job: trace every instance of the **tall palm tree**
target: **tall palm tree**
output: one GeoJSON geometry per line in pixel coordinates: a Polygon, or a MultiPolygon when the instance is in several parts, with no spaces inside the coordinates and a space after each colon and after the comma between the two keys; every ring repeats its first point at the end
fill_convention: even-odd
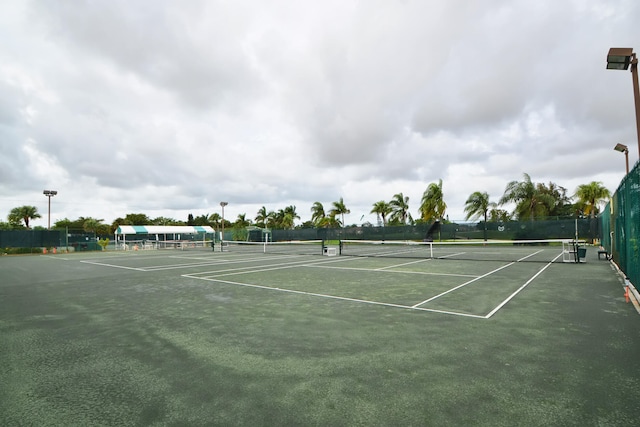
{"type": "Polygon", "coordinates": [[[295,224],[295,219],[300,219],[300,217],[297,213],[296,210],[296,206],[292,205],[285,207],[283,211],[284,213],[285,220],[288,226],[284,228],[289,228],[293,229],[295,224]]]}
{"type": "Polygon", "coordinates": [[[497,207],[495,208],[490,209],[489,214],[489,220],[492,222],[505,222],[510,221],[511,218],[509,212],[503,209],[498,209],[497,207]]]}
{"type": "Polygon", "coordinates": [[[341,215],[342,220],[341,222],[343,228],[345,226],[344,219],[344,215],[350,213],[350,211],[346,206],[344,203],[342,196],[339,201],[333,202],[333,207],[330,211],[330,215],[334,216],[341,215]]]}
{"type": "Polygon", "coordinates": [[[312,215],[311,220],[313,222],[315,226],[320,226],[319,222],[326,217],[324,208],[322,203],[317,201],[315,202],[314,202],[311,208],[312,215]]]}
{"type": "Polygon", "coordinates": [[[497,204],[493,202],[490,202],[488,193],[476,191],[470,195],[466,201],[464,210],[466,213],[466,219],[476,219],[483,216],[484,222],[487,222],[489,209],[497,206],[497,204]]]}
{"type": "Polygon", "coordinates": [[[84,220],[83,225],[83,230],[86,232],[94,233],[95,234],[100,227],[101,227],[103,219],[97,219],[89,217],[84,220]]]}
{"type": "Polygon", "coordinates": [[[441,178],[437,184],[431,182],[423,194],[419,210],[421,215],[422,220],[427,221],[442,219],[444,216],[447,206],[444,201],[443,192],[443,184],[441,178]]]}
{"type": "Polygon", "coordinates": [[[380,223],[380,219],[382,219],[382,226],[386,226],[387,221],[386,220],[387,215],[392,212],[392,208],[390,204],[382,200],[373,204],[373,209],[369,213],[375,213],[378,219],[378,223],[380,223]]]}
{"type": "Polygon", "coordinates": [[[210,223],[216,229],[220,228],[222,219],[221,215],[218,213],[214,213],[210,215],[208,219],[210,223]]]}
{"type": "Polygon", "coordinates": [[[237,218],[234,224],[237,227],[245,227],[250,225],[251,223],[251,221],[246,219],[246,214],[244,213],[240,214],[238,214],[237,218]]]}
{"type": "Polygon", "coordinates": [[[579,185],[576,190],[575,195],[578,199],[578,203],[583,203],[585,207],[584,210],[584,214],[593,218],[597,212],[599,204],[606,201],[610,196],[609,190],[604,187],[601,182],[593,181],[592,183],[579,185]]]}
{"type": "Polygon", "coordinates": [[[571,216],[571,204],[570,197],[568,197],[566,188],[558,185],[553,182],[549,182],[549,184],[540,183],[536,184],[537,191],[542,194],[547,194],[553,197],[553,204],[550,208],[547,215],[550,216],[571,216]]]}
{"type": "Polygon", "coordinates": [[[30,227],[30,220],[33,219],[41,218],[41,216],[38,212],[35,206],[26,206],[17,207],[12,209],[9,214],[8,217],[9,222],[13,224],[20,224],[20,226],[23,221],[25,226],[28,230],[30,227]]]}
{"type": "Polygon", "coordinates": [[[263,227],[264,229],[267,220],[268,214],[267,210],[265,206],[262,206],[258,211],[256,217],[253,219],[255,220],[257,225],[263,227]]]}
{"type": "Polygon", "coordinates": [[[540,190],[531,180],[530,176],[524,172],[524,181],[512,181],[508,183],[504,193],[499,202],[502,205],[511,202],[517,204],[514,212],[519,219],[530,219],[532,222],[536,216],[544,216],[550,211],[554,204],[554,197],[540,190]]]}
{"type": "Polygon", "coordinates": [[[466,213],[466,219],[468,220],[472,218],[476,219],[482,216],[484,220],[484,240],[487,241],[487,226],[488,212],[490,208],[494,208],[498,205],[494,202],[490,202],[488,193],[476,191],[470,195],[466,201],[464,210],[466,213]]]}
{"type": "Polygon", "coordinates": [[[273,211],[269,211],[267,215],[266,224],[267,228],[278,228],[278,221],[279,221],[278,217],[278,213],[277,213],[273,211]]]}
{"type": "Polygon", "coordinates": [[[413,223],[413,219],[409,211],[409,197],[402,194],[404,193],[396,193],[393,197],[389,204],[392,209],[390,220],[395,222],[396,221],[406,225],[408,221],[413,223]]]}
{"type": "Polygon", "coordinates": [[[341,226],[340,221],[336,219],[335,215],[328,215],[319,220],[316,226],[318,227],[325,228],[337,228],[341,226]]]}
{"type": "MultiPolygon", "coordinates": [[[[155,218],[151,220],[151,224],[154,225],[181,225],[182,223],[173,218],[165,217],[161,216],[155,218]]],[[[212,219],[213,215],[218,215],[219,218],[219,214],[213,214],[207,218],[209,223],[213,223],[212,219]]]]}

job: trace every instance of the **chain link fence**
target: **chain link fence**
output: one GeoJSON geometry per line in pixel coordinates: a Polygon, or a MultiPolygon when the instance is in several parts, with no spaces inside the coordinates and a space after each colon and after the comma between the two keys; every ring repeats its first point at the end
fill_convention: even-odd
{"type": "Polygon", "coordinates": [[[630,172],[625,176],[600,218],[602,230],[602,245],[621,269],[635,286],[640,286],[640,162],[638,162],[630,172]]]}

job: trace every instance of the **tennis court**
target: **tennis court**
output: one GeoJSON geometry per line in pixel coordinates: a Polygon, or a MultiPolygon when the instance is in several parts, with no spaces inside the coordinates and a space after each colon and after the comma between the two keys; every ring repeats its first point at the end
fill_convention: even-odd
{"type": "Polygon", "coordinates": [[[632,305],[625,302],[623,283],[608,261],[598,259],[594,249],[588,249],[584,263],[562,263],[563,247],[517,247],[519,259],[468,259],[449,256],[376,256],[365,249],[351,255],[322,256],[322,246],[307,253],[268,253],[231,247],[224,253],[205,248],[68,254],[0,258],[0,324],[3,340],[0,355],[3,383],[0,396],[0,425],[551,425],[637,425],[640,386],[640,317],[632,305]]]}

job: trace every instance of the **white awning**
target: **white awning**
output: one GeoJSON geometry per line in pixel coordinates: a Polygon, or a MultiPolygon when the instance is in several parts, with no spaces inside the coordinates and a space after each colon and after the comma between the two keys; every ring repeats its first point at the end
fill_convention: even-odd
{"type": "Polygon", "coordinates": [[[122,234],[126,235],[145,234],[191,234],[214,233],[213,228],[209,226],[166,226],[144,225],[145,226],[137,225],[120,225],[114,234],[122,234]]]}

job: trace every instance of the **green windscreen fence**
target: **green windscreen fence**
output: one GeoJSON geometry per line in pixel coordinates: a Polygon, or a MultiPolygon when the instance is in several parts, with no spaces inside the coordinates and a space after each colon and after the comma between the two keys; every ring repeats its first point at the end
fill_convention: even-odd
{"type": "Polygon", "coordinates": [[[0,230],[0,249],[5,248],[42,248],[59,247],[63,232],[56,230],[0,230]]]}
{"type": "Polygon", "coordinates": [[[88,250],[102,250],[96,241],[101,237],[81,230],[60,229],[44,230],[24,230],[0,230],[0,250],[5,249],[5,252],[11,252],[6,249],[21,248],[28,248],[34,250],[30,252],[42,252],[42,248],[72,248],[77,251],[88,250]]]}
{"type": "Polygon", "coordinates": [[[399,240],[430,241],[484,239],[503,240],[573,239],[577,237],[584,240],[591,241],[600,237],[600,224],[597,218],[563,219],[552,219],[548,218],[543,220],[538,219],[534,221],[481,222],[451,222],[440,224],[431,223],[402,226],[373,227],[317,228],[295,229],[287,230],[273,229],[270,236],[273,241],[309,240],[399,240]]]}
{"type": "Polygon", "coordinates": [[[602,245],[612,256],[615,262],[635,286],[640,286],[640,165],[640,161],[624,178],[600,218],[602,232],[602,245]]]}

